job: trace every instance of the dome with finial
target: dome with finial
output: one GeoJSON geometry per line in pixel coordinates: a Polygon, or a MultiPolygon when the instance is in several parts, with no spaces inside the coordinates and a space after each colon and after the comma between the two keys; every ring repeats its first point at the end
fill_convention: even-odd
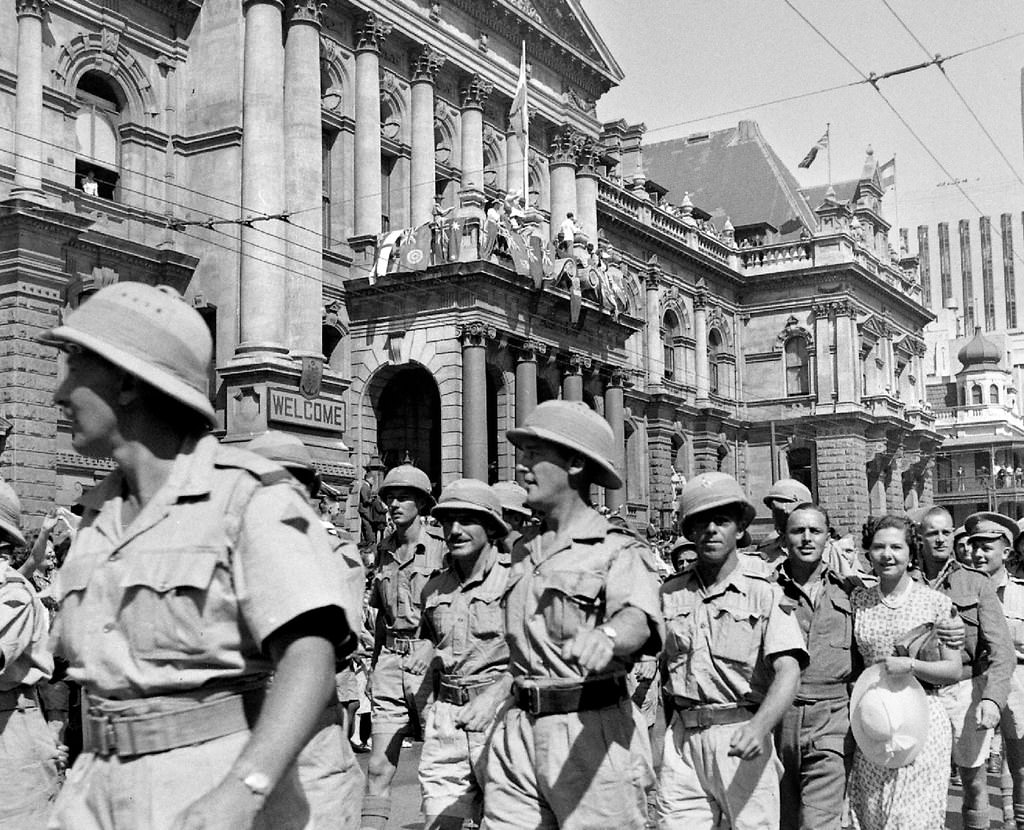
{"type": "Polygon", "coordinates": [[[997,344],[983,335],[980,327],[976,327],[974,336],[970,342],[960,349],[957,356],[964,370],[971,368],[983,366],[997,366],[1002,358],[1001,350],[997,344]]]}

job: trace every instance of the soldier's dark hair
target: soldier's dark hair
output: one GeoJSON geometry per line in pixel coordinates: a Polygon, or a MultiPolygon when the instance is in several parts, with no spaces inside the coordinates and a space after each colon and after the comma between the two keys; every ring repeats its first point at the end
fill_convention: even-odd
{"type": "Polygon", "coordinates": [[[803,510],[812,510],[819,513],[825,519],[826,530],[831,530],[831,520],[827,510],[821,506],[813,502],[803,502],[798,504],[792,509],[788,515],[786,524],[788,528],[789,517],[798,511],[803,510]]]}

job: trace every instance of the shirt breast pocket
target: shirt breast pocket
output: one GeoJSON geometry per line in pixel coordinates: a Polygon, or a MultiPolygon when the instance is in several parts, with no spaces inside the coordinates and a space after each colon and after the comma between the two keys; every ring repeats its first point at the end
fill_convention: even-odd
{"type": "Polygon", "coordinates": [[[748,608],[726,607],[717,609],[711,623],[713,631],[711,650],[714,656],[737,663],[752,664],[756,661],[760,650],[760,642],[763,617],[757,610],[748,608]]]}
{"type": "Polygon", "coordinates": [[[965,638],[974,642],[977,642],[980,623],[979,616],[978,600],[975,597],[967,598],[953,597],[954,607],[965,625],[965,638]]]}
{"type": "Polygon", "coordinates": [[[126,637],[140,655],[151,659],[172,660],[178,657],[206,653],[210,645],[205,638],[207,617],[211,604],[210,589],[219,560],[218,551],[213,548],[188,548],[154,551],[138,551],[129,559],[121,582],[124,598],[120,616],[126,637]]]}
{"type": "Polygon", "coordinates": [[[489,640],[504,637],[504,613],[500,603],[500,598],[489,598],[476,601],[471,603],[470,614],[471,633],[474,638],[481,640],[489,640]]]}
{"type": "Polygon", "coordinates": [[[569,571],[552,571],[543,574],[544,585],[538,609],[544,617],[547,630],[554,640],[563,641],[570,639],[581,629],[592,629],[603,607],[603,597],[604,579],[598,574],[569,571]]]}
{"type": "Polygon", "coordinates": [[[853,620],[852,607],[849,599],[845,594],[838,597],[833,597],[832,603],[836,612],[833,616],[833,620],[830,626],[830,646],[839,649],[851,650],[853,639],[853,620]]]}

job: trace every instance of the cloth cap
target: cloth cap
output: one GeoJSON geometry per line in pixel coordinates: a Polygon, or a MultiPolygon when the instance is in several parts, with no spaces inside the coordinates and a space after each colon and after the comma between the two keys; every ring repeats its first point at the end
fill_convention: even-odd
{"type": "Polygon", "coordinates": [[[502,516],[502,504],[492,488],[482,481],[469,478],[463,478],[452,482],[443,489],[436,505],[431,512],[432,516],[440,522],[445,521],[445,517],[455,512],[464,513],[469,512],[480,516],[485,522],[489,522],[503,536],[509,533],[510,529],[502,516]]]}
{"type": "Polygon", "coordinates": [[[388,498],[388,494],[392,489],[407,488],[415,490],[422,494],[428,501],[431,507],[435,504],[430,481],[426,473],[413,465],[409,464],[403,464],[395,467],[388,472],[379,489],[379,497],[386,502],[388,498]]]}
{"type": "Polygon", "coordinates": [[[500,501],[503,510],[514,512],[528,518],[532,518],[532,512],[526,505],[527,491],[515,482],[509,481],[503,481],[491,485],[492,490],[500,501]]]}
{"type": "Polygon", "coordinates": [[[969,515],[963,524],[971,542],[975,539],[983,540],[1004,537],[1011,546],[1019,532],[1017,522],[1009,517],[999,513],[991,512],[979,512],[969,515]]]}
{"type": "Polygon", "coordinates": [[[911,763],[924,746],[929,731],[929,708],[926,694],[918,681],[911,675],[893,675],[886,671],[883,664],[876,663],[863,671],[851,694],[851,728],[858,746],[864,755],[876,765],[888,768],[902,767],[911,763]]]}
{"type": "Polygon", "coordinates": [[[777,481],[770,487],[763,500],[764,504],[771,509],[775,501],[793,505],[813,502],[813,497],[809,489],[799,481],[791,478],[785,478],[777,481]]]}
{"type": "Polygon", "coordinates": [[[201,414],[211,426],[216,426],[216,417],[206,392],[212,355],[212,338],[202,317],[172,288],[128,281],[106,286],[87,299],[68,315],[64,323],[39,335],[38,340],[48,345],[78,344],[201,414]]]}
{"type": "Polygon", "coordinates": [[[954,547],[960,539],[968,536],[968,532],[964,526],[959,526],[954,530],[953,535],[953,541],[954,547]]]}
{"type": "Polygon", "coordinates": [[[4,481],[0,480],[0,535],[3,541],[8,541],[19,546],[26,546],[27,542],[20,528],[21,514],[20,500],[11,485],[4,481]]]}
{"type": "Polygon", "coordinates": [[[302,481],[313,483],[320,489],[320,475],[316,470],[315,463],[307,447],[301,439],[291,434],[276,430],[271,430],[255,437],[246,445],[246,449],[278,463],[302,481]]]}
{"type": "Polygon", "coordinates": [[[522,426],[507,431],[506,436],[511,443],[518,447],[523,439],[530,438],[545,440],[583,455],[595,465],[593,483],[611,489],[622,488],[622,480],[614,464],[615,450],[615,439],[610,423],[581,401],[551,400],[539,404],[525,419],[522,426]]]}
{"type": "MultiPolygon", "coordinates": [[[[679,505],[683,515],[683,533],[688,537],[694,516],[727,505],[738,505],[742,510],[742,531],[751,522],[756,514],[756,507],[751,503],[735,478],[723,472],[708,472],[695,476],[683,487],[679,500],[679,505]]],[[[744,546],[742,538],[738,538],[738,547],[744,546]]]]}

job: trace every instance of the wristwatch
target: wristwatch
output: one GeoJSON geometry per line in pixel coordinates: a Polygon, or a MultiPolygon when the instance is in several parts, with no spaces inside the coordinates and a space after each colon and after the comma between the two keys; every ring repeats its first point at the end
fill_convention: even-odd
{"type": "Polygon", "coordinates": [[[252,771],[245,774],[239,773],[236,776],[251,793],[262,801],[266,799],[272,789],[271,781],[267,775],[258,771],[252,771]]]}
{"type": "Polygon", "coordinates": [[[612,643],[614,647],[618,634],[614,627],[609,624],[603,624],[605,625],[598,626],[596,630],[597,630],[604,634],[612,643]]]}

